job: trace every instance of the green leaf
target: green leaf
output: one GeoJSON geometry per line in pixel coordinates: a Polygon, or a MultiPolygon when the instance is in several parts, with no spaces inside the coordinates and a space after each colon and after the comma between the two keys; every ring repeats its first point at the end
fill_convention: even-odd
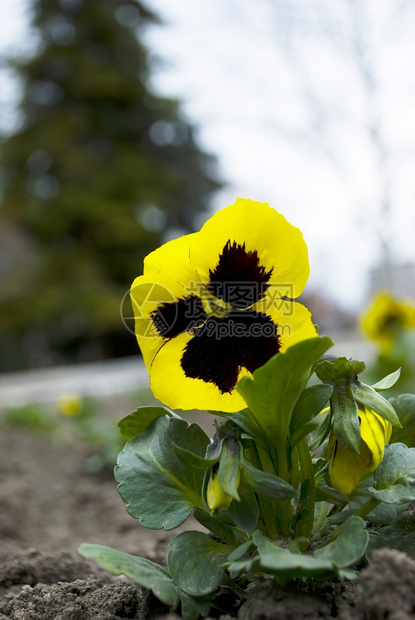
{"type": "Polygon", "coordinates": [[[268,362],[254,372],[252,378],[248,376],[241,379],[237,385],[237,391],[241,394],[255,418],[257,423],[265,432],[269,441],[274,441],[278,436],[286,438],[293,409],[301,393],[306,386],[312,372],[314,365],[320,357],[333,343],[328,337],[317,337],[302,341],[292,346],[284,353],[280,353],[271,358],[268,362]]]}
{"type": "MultiPolygon", "coordinates": [[[[409,502],[397,504],[387,503],[382,502],[377,505],[365,516],[365,520],[372,524],[383,525],[389,525],[398,515],[407,510],[409,502]]],[[[349,507],[353,513],[357,513],[360,508],[367,503],[369,496],[372,495],[370,489],[374,486],[375,472],[366,472],[357,486],[348,498],[349,507]]]]}
{"type": "Polygon", "coordinates": [[[326,520],[329,510],[329,506],[328,502],[324,501],[320,501],[315,503],[313,524],[312,533],[312,537],[316,537],[317,535],[322,529],[325,524],[326,520]]]}
{"type": "Polygon", "coordinates": [[[365,370],[365,363],[343,357],[337,358],[333,357],[330,359],[324,359],[319,362],[316,367],[316,374],[323,382],[331,384],[334,386],[345,385],[355,380],[356,376],[365,370]]]}
{"type": "Polygon", "coordinates": [[[186,594],[183,590],[179,590],[179,594],[181,605],[181,613],[184,620],[198,620],[200,616],[205,617],[207,616],[210,610],[211,606],[211,597],[193,597],[186,594]]]}
{"type": "Polygon", "coordinates": [[[346,497],[338,490],[332,487],[327,484],[324,477],[317,482],[316,487],[316,501],[326,501],[332,503],[336,505],[346,505],[348,501],[346,497]]]}
{"type": "Polygon", "coordinates": [[[229,415],[229,419],[235,424],[243,431],[249,436],[253,438],[258,442],[265,445],[267,441],[267,437],[265,432],[258,422],[255,417],[249,409],[245,409],[241,411],[229,415]]]}
{"type": "Polygon", "coordinates": [[[401,369],[399,367],[396,371],[386,376],[378,382],[372,385],[372,389],[379,390],[385,390],[393,387],[399,378],[401,373],[401,369]]]}
{"type": "Polygon", "coordinates": [[[314,420],[314,421],[309,422],[302,427],[298,434],[293,435],[290,441],[290,444],[292,448],[299,444],[304,437],[311,435],[321,427],[318,421],[314,420]]]}
{"type": "Polygon", "coordinates": [[[333,417],[333,432],[336,438],[340,441],[350,450],[358,454],[360,451],[360,429],[357,404],[354,398],[350,384],[344,385],[337,385],[334,389],[331,399],[331,406],[333,417]]]}
{"type": "Polygon", "coordinates": [[[334,567],[332,561],[321,558],[290,552],[265,539],[261,533],[257,530],[254,535],[253,540],[258,549],[259,557],[259,563],[262,568],[275,573],[283,573],[284,577],[290,579],[298,577],[327,576],[334,573],[334,567]]]}
{"type": "Polygon", "coordinates": [[[173,609],[177,607],[179,600],[177,589],[174,584],[168,572],[162,567],[147,559],[139,557],[126,553],[101,545],[84,543],[80,546],[79,551],[83,556],[95,562],[102,568],[110,572],[115,575],[119,575],[123,574],[142,586],[151,590],[158,599],[173,609]]]}
{"type": "Polygon", "coordinates": [[[320,384],[306,388],[301,394],[294,408],[290,426],[290,443],[293,448],[296,445],[308,434],[315,428],[315,424],[311,427],[309,424],[311,420],[321,412],[329,400],[333,391],[333,386],[326,384],[320,384]]]}
{"type": "Polygon", "coordinates": [[[377,535],[372,537],[370,543],[370,552],[376,549],[386,547],[404,552],[410,557],[415,560],[415,520],[412,512],[408,511],[401,514],[388,525],[376,530],[377,535]]]}
{"type": "Polygon", "coordinates": [[[375,480],[374,487],[368,487],[375,498],[386,503],[401,503],[410,502],[415,500],[415,448],[409,448],[404,444],[400,443],[396,443],[389,446],[385,446],[384,456],[383,460],[375,472],[375,480]]]}
{"type": "Polygon", "coordinates": [[[365,523],[363,519],[357,516],[351,516],[336,530],[336,539],[321,548],[314,550],[314,557],[329,560],[338,568],[344,568],[352,565],[359,561],[365,553],[369,540],[369,534],[365,527],[365,523]]]}
{"type": "Polygon", "coordinates": [[[147,431],[129,440],[118,457],[118,463],[115,469],[115,476],[119,484],[118,490],[123,500],[127,505],[127,511],[145,526],[150,528],[171,530],[183,523],[194,508],[204,508],[202,492],[205,471],[186,466],[175,454],[173,444],[184,444],[193,452],[203,457],[210,440],[198,425],[188,425],[185,421],[174,418],[163,417],[156,420],[147,431]]]}
{"type": "Polygon", "coordinates": [[[249,573],[254,571],[254,567],[258,567],[258,572],[263,572],[259,567],[259,558],[257,555],[251,558],[247,558],[240,560],[229,562],[226,566],[232,580],[240,576],[243,572],[249,573]]]}
{"type": "Polygon", "coordinates": [[[320,476],[326,472],[328,472],[328,464],[325,458],[321,458],[316,455],[312,457],[312,463],[314,474],[315,477],[320,476]]]}
{"type": "Polygon", "coordinates": [[[239,541],[236,537],[231,525],[231,518],[223,513],[216,513],[214,517],[206,512],[199,509],[195,509],[193,516],[200,524],[227,544],[233,546],[237,545],[239,541]]]}
{"type": "Polygon", "coordinates": [[[231,554],[229,554],[228,559],[231,562],[236,561],[243,557],[253,546],[253,541],[249,540],[243,543],[235,549],[233,550],[231,554]]]}
{"type": "Polygon", "coordinates": [[[396,398],[390,399],[391,403],[398,415],[402,428],[393,427],[392,434],[389,444],[400,442],[404,443],[409,447],[415,446],[415,394],[402,394],[396,398]]]}
{"type": "Polygon", "coordinates": [[[205,458],[217,462],[219,459],[222,448],[223,438],[218,436],[218,430],[214,436],[212,440],[209,444],[207,448],[205,458]]]}
{"type": "Polygon", "coordinates": [[[161,406],[144,406],[138,408],[133,412],[121,419],[118,425],[121,431],[122,436],[127,440],[146,431],[153,422],[158,418],[167,415],[171,418],[172,412],[168,409],[161,406]]]}
{"type": "Polygon", "coordinates": [[[357,382],[352,384],[352,390],[356,400],[370,408],[392,424],[394,426],[400,427],[401,425],[398,416],[390,402],[387,400],[374,389],[362,383],[357,382]]]}
{"type": "Polygon", "coordinates": [[[340,579],[354,579],[358,576],[356,571],[349,569],[333,569],[326,561],[318,560],[312,557],[299,554],[293,554],[286,550],[281,550],[285,553],[285,557],[279,557],[279,568],[269,569],[263,566],[258,555],[251,558],[233,562],[227,565],[228,570],[232,579],[237,579],[243,572],[247,573],[254,572],[259,573],[268,572],[274,575],[282,585],[291,579],[302,577],[308,578],[313,577],[327,578],[336,576],[340,579]],[[286,560],[287,568],[281,568],[286,560]]]}
{"type": "Polygon", "coordinates": [[[240,477],[239,469],[240,459],[240,447],[237,440],[229,438],[223,441],[219,464],[218,475],[219,483],[225,493],[226,493],[236,500],[240,499],[238,492],[238,488],[240,477]]]}
{"type": "MultiPolygon", "coordinates": [[[[339,529],[336,539],[322,548],[315,551],[312,556],[292,553],[286,549],[282,549],[273,543],[265,539],[259,531],[255,532],[253,540],[258,549],[260,566],[275,573],[281,572],[287,578],[319,576],[329,576],[340,572],[340,570],[357,562],[365,553],[369,539],[369,534],[365,529],[364,521],[359,517],[352,516],[339,529]]],[[[346,576],[354,576],[347,572],[346,576]]]]}
{"type": "Polygon", "coordinates": [[[263,495],[271,499],[284,500],[299,496],[298,495],[297,491],[289,484],[275,475],[261,471],[248,462],[244,458],[241,461],[241,469],[243,473],[243,477],[246,482],[251,488],[255,492],[263,495]]]}
{"type": "Polygon", "coordinates": [[[229,548],[215,541],[205,533],[193,531],[181,533],[171,541],[167,557],[168,568],[175,583],[190,596],[205,596],[215,591],[223,578],[224,572],[222,566],[229,553],[229,548]]]}
{"type": "Polygon", "coordinates": [[[218,459],[216,458],[211,459],[202,457],[173,443],[172,446],[175,453],[182,463],[189,467],[199,469],[204,471],[212,466],[217,463],[218,459]]]}
{"type": "Polygon", "coordinates": [[[240,530],[249,537],[257,527],[258,523],[259,512],[256,498],[253,492],[243,479],[238,488],[240,499],[239,501],[233,500],[230,505],[227,511],[240,530]]]}
{"type": "Polygon", "coordinates": [[[314,435],[309,442],[309,451],[315,451],[324,442],[328,435],[331,429],[331,415],[329,411],[324,416],[317,429],[314,435]]]}
{"type": "Polygon", "coordinates": [[[401,504],[387,504],[383,502],[377,506],[365,517],[367,521],[373,524],[382,525],[386,525],[391,523],[395,519],[402,513],[406,511],[410,503],[406,502],[401,504]]]}

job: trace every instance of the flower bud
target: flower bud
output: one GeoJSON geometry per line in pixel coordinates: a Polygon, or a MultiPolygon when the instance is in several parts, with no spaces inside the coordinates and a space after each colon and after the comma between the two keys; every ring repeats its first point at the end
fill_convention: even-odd
{"type": "Polygon", "coordinates": [[[332,434],[330,438],[328,447],[329,459],[329,472],[331,484],[346,495],[350,494],[360,481],[365,472],[373,472],[380,464],[383,459],[385,444],[389,441],[393,426],[369,407],[359,404],[358,414],[360,422],[361,437],[359,454],[348,449],[332,434]]]}
{"type": "Polygon", "coordinates": [[[219,482],[217,468],[212,468],[209,481],[207,486],[206,497],[206,501],[211,513],[215,512],[217,510],[224,509],[228,508],[233,499],[231,496],[224,492],[219,482]]]}

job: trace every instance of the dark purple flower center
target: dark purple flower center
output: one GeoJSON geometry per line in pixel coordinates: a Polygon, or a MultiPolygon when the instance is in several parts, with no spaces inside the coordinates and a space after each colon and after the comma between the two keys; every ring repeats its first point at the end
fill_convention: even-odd
{"type": "Polygon", "coordinates": [[[273,270],[268,271],[260,264],[257,251],[247,252],[245,246],[229,240],[224,247],[214,270],[209,272],[210,281],[207,287],[207,293],[231,305],[231,311],[224,317],[208,315],[200,298],[195,295],[190,295],[173,303],[162,303],[152,314],[153,323],[162,338],[171,339],[184,332],[191,331],[194,335],[183,350],[181,365],[186,376],[215,384],[222,393],[229,393],[234,389],[241,369],[245,368],[251,372],[261,366],[280,350],[281,345],[277,330],[277,325],[264,313],[256,312],[249,307],[264,297],[273,270]]]}

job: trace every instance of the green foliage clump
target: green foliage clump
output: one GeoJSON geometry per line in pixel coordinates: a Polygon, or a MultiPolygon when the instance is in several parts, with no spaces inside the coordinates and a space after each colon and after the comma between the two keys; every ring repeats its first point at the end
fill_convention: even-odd
{"type": "Polygon", "coordinates": [[[207,531],[182,531],[170,543],[164,568],[149,560],[100,545],[82,544],[79,552],[116,576],[122,574],[149,589],[172,610],[179,610],[185,620],[197,620],[217,609],[220,591],[226,591],[241,600],[249,596],[249,583],[274,581],[281,586],[294,579],[355,579],[361,566],[369,561],[375,548],[395,545],[413,557],[415,541],[411,503],[415,501],[415,449],[414,445],[415,395],[405,394],[390,402],[378,392],[391,388],[400,377],[397,371],[370,387],[360,381],[359,376],[366,368],[363,362],[325,354],[332,343],[329,338],[314,337],[295,344],[284,353],[279,353],[250,375],[240,379],[236,387],[248,407],[235,413],[214,412],[225,420],[216,424],[215,436],[210,439],[197,424],[189,424],[165,406],[142,406],[118,423],[126,443],[118,458],[115,474],[119,492],[130,515],[147,528],[172,530],[182,525],[191,514],[207,531]]]}

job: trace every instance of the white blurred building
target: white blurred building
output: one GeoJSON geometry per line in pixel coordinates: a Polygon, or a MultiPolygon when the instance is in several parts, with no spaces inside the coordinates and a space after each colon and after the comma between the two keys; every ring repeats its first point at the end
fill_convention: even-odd
{"type": "Polygon", "coordinates": [[[415,263],[410,262],[399,264],[392,261],[384,261],[371,271],[370,276],[370,280],[369,291],[371,296],[381,289],[385,289],[397,297],[411,297],[415,298],[415,263]]]}

